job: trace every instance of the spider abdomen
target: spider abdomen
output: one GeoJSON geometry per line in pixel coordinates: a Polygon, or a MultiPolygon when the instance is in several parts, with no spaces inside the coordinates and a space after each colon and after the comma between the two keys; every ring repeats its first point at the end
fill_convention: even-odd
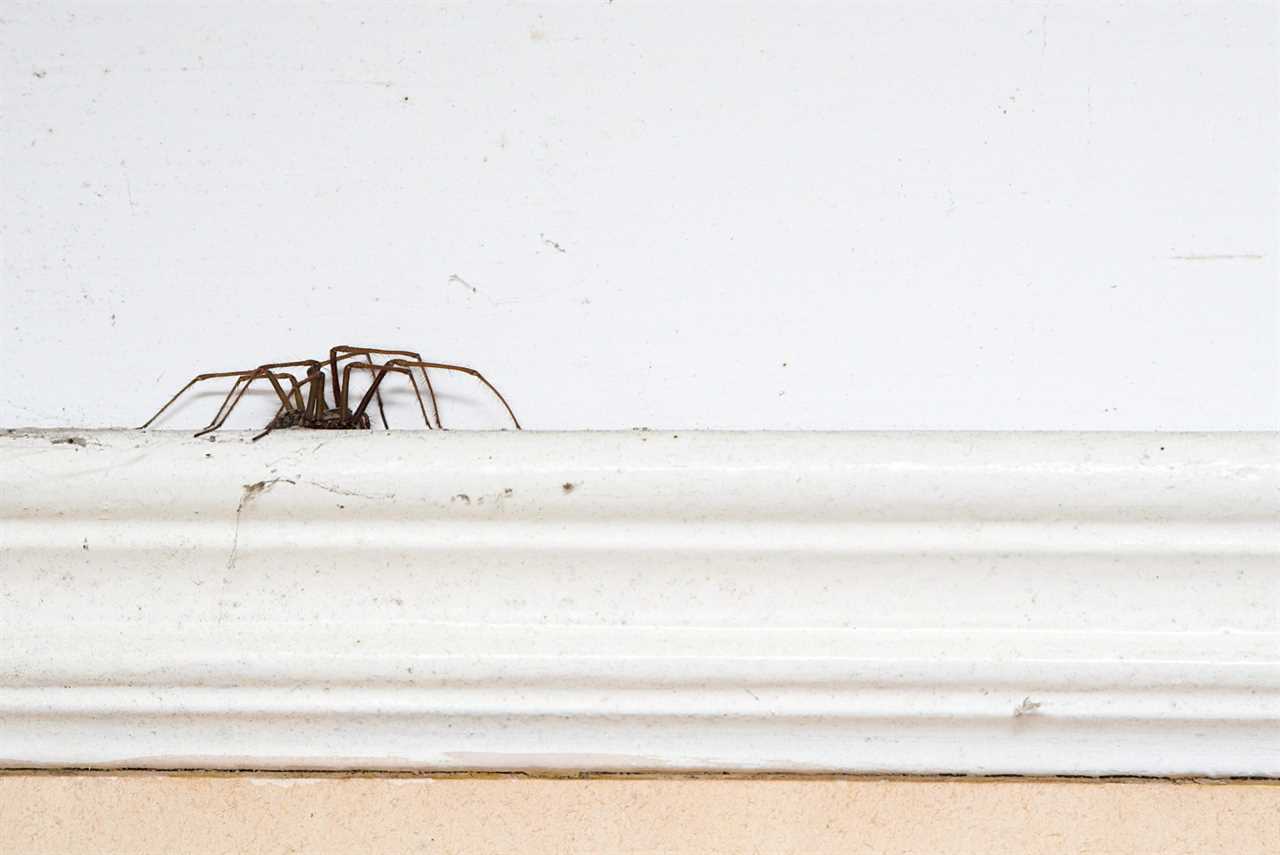
{"type": "Polygon", "coordinates": [[[317,417],[304,417],[299,424],[303,427],[314,429],[354,430],[368,430],[371,426],[369,415],[365,413],[354,414],[349,411],[330,408],[326,410],[317,417]]]}

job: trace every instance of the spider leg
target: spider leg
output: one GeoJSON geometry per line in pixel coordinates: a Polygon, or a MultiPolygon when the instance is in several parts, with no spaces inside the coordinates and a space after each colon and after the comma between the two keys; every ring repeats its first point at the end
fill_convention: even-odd
{"type": "MultiPolygon", "coordinates": [[[[442,424],[440,422],[439,407],[435,392],[429,376],[425,369],[420,369],[424,378],[432,405],[432,409],[436,419],[436,427],[443,430],[442,424]]],[[[417,389],[417,385],[414,381],[415,392],[417,389]]],[[[414,376],[410,374],[411,381],[414,376]]],[[[429,419],[427,424],[430,425],[429,419]]]]}
{"type": "Polygon", "coordinates": [[[210,427],[219,420],[230,401],[240,388],[246,376],[239,376],[224,398],[210,423],[206,425],[206,429],[210,427]]]}
{"type": "MultiPolygon", "coordinates": [[[[388,372],[403,373],[409,378],[420,406],[427,428],[434,429],[428,416],[417,384],[412,372],[408,369],[389,364],[385,365],[378,365],[352,362],[348,364],[345,370],[344,387],[344,392],[349,389],[350,373],[353,368],[359,368],[365,370],[376,371],[369,388],[366,392],[354,414],[357,418],[362,415],[370,400],[370,396],[377,396],[379,387],[388,372]]],[[[345,399],[342,406],[346,406],[345,399]]]]}
{"type": "Polygon", "coordinates": [[[327,409],[327,402],[325,398],[325,373],[318,370],[310,374],[312,387],[308,402],[307,418],[318,418],[323,410],[327,409]]]}
{"type": "MultiPolygon", "coordinates": [[[[258,434],[252,437],[251,441],[255,442],[268,434],[275,429],[277,422],[286,411],[305,413],[309,404],[305,402],[301,390],[301,386],[291,373],[285,372],[280,372],[276,375],[288,378],[292,386],[292,392],[296,402],[296,406],[290,407],[286,398],[282,403],[265,429],[258,434]]],[[[306,376],[303,381],[306,382],[306,376]]]]}
{"type": "MultiPolygon", "coordinates": [[[[144,429],[148,427],[183,394],[194,385],[205,380],[229,377],[238,377],[237,386],[241,379],[264,367],[272,368],[308,365],[309,366],[318,366],[322,363],[317,360],[303,360],[287,363],[278,363],[246,370],[206,373],[197,375],[185,385],[148,420],[138,429],[144,429]]],[[[300,407],[302,402],[300,393],[297,398],[300,407]]]]}
{"type": "MultiPolygon", "coordinates": [[[[318,418],[328,406],[325,396],[325,374],[319,367],[324,363],[314,362],[308,370],[300,385],[307,388],[307,393],[301,396],[304,402],[300,408],[304,419],[318,418]]],[[[277,411],[277,417],[283,412],[283,408],[277,411]]]]}
{"type": "MultiPolygon", "coordinates": [[[[339,361],[363,355],[373,364],[371,354],[376,354],[382,356],[400,356],[409,357],[413,360],[420,362],[422,358],[418,352],[372,348],[361,348],[342,345],[331,348],[330,353],[330,365],[334,375],[333,380],[336,398],[338,392],[337,365],[339,361]]],[[[421,369],[428,391],[436,421],[436,427],[440,426],[439,408],[433,385],[425,369],[421,369]]],[[[410,376],[416,391],[417,387],[416,381],[410,376]]],[[[380,392],[378,399],[381,408],[380,392]]],[[[431,421],[427,418],[429,428],[431,421]]]]}
{"type": "Polygon", "coordinates": [[[218,418],[207,427],[194,435],[198,437],[216,430],[221,427],[254,381],[265,377],[270,381],[279,398],[284,406],[291,407],[288,397],[276,377],[283,376],[288,377],[297,390],[297,380],[288,374],[278,375],[264,368],[260,368],[248,373],[244,380],[244,385],[240,387],[238,392],[225,411],[220,411],[218,418]]]}
{"type": "MultiPolygon", "coordinates": [[[[273,374],[267,374],[281,399],[282,403],[275,416],[277,418],[286,411],[296,410],[301,411],[304,407],[303,399],[297,379],[289,372],[277,372],[273,374]],[[290,402],[288,396],[283,395],[276,378],[285,377],[291,382],[294,402],[290,402]]],[[[214,418],[206,428],[211,427],[214,422],[218,422],[229,402],[247,379],[251,382],[253,376],[247,375],[237,378],[236,382],[228,392],[214,418]]],[[[255,376],[272,366],[261,366],[252,373],[255,376]]]]}
{"type": "MultiPolygon", "coordinates": [[[[322,363],[318,360],[311,359],[260,365],[255,371],[288,367],[299,367],[306,366],[308,371],[304,378],[304,384],[316,372],[322,363]]],[[[302,393],[300,385],[291,373],[279,372],[279,376],[287,376],[291,382],[297,411],[310,413],[310,405],[302,393]]],[[[287,410],[296,408],[287,406],[287,401],[277,410],[273,420],[277,419],[287,410]]],[[[230,399],[232,394],[235,390],[235,386],[223,401],[223,407],[230,399]]],[[[255,441],[267,432],[254,437],[255,441]]]]}
{"type": "MultiPolygon", "coordinates": [[[[251,379],[254,373],[263,369],[259,368],[249,374],[239,377],[228,391],[216,414],[206,427],[207,428],[217,421],[233,397],[239,398],[236,394],[244,380],[251,379]]],[[[296,400],[298,410],[302,409],[302,394],[298,388],[298,380],[291,374],[286,374],[282,371],[277,376],[287,376],[293,385],[293,395],[296,400]]],[[[294,406],[287,397],[282,397],[279,410],[274,411],[277,417],[286,410],[293,410],[294,406]]],[[[274,378],[271,383],[275,383],[274,378]]]]}
{"type": "MultiPolygon", "coordinates": [[[[371,348],[360,348],[342,345],[331,348],[330,353],[330,366],[333,377],[335,400],[340,399],[344,401],[349,397],[345,390],[339,392],[338,363],[344,360],[364,356],[370,367],[375,365],[372,354],[385,355],[396,355],[411,356],[416,359],[421,358],[417,353],[406,351],[399,351],[371,348]]],[[[389,428],[380,392],[375,394],[381,418],[385,429],[389,428]]],[[[344,382],[350,380],[350,372],[343,374],[344,382]]],[[[346,404],[337,404],[342,408],[346,404]]]]}
{"type": "Polygon", "coordinates": [[[244,371],[235,371],[208,373],[197,375],[185,385],[149,419],[138,429],[145,429],[149,426],[184,393],[194,385],[205,380],[228,377],[241,377],[252,373],[254,369],[244,371]]]}
{"type": "MultiPolygon", "coordinates": [[[[317,360],[309,359],[287,362],[271,363],[259,366],[259,370],[264,369],[273,370],[284,368],[304,367],[308,369],[304,380],[317,370],[322,363],[317,360]]],[[[293,387],[294,396],[298,410],[306,409],[304,399],[300,386],[290,373],[280,372],[285,376],[290,377],[293,387]]]]}
{"type": "MultiPolygon", "coordinates": [[[[375,396],[381,420],[385,429],[389,429],[389,425],[387,421],[383,404],[380,392],[375,392],[375,396]]],[[[364,354],[368,361],[368,365],[371,369],[374,365],[371,354],[364,354]]],[[[348,375],[344,380],[344,383],[349,382],[349,370],[348,375]]]]}
{"type": "MultiPolygon", "coordinates": [[[[502,394],[478,371],[469,367],[450,364],[419,361],[412,362],[400,359],[395,359],[387,363],[410,368],[417,367],[423,370],[424,376],[427,376],[426,368],[435,368],[466,373],[480,380],[501,402],[511,418],[516,429],[523,430],[511,407],[502,394]]],[[[437,426],[444,430],[437,411],[437,426]]]]}

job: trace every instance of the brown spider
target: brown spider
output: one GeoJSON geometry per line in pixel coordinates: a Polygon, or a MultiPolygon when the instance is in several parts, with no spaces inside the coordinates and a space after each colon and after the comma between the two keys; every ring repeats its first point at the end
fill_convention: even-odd
{"type": "Polygon", "coordinates": [[[465,366],[423,361],[417,352],[343,346],[331,348],[327,361],[311,359],[266,364],[247,370],[199,374],[185,385],[139,429],[146,429],[185,392],[198,382],[221,377],[236,377],[235,381],[210,424],[194,435],[200,436],[219,429],[254,381],[266,379],[279,398],[280,406],[275,416],[261,433],[253,437],[255,441],[273,430],[297,427],[315,429],[368,430],[372,421],[366,411],[370,403],[376,401],[384,428],[389,428],[379,389],[387,374],[403,374],[409,378],[428,429],[443,429],[437,399],[427,369],[435,369],[462,372],[477,378],[498,397],[518,431],[521,427],[510,406],[498,390],[476,370],[465,366]],[[353,411],[348,404],[352,369],[371,372],[371,384],[353,411]],[[435,421],[433,425],[412,369],[419,369],[425,381],[435,421]],[[331,407],[326,397],[326,367],[335,403],[331,407]],[[300,381],[294,372],[281,369],[305,370],[300,381]],[[374,362],[374,355],[385,361],[374,362]]]}

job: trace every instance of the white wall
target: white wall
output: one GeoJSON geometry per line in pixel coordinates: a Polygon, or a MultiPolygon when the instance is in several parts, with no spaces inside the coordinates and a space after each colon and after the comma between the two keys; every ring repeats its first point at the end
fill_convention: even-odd
{"type": "MultiPolygon", "coordinates": [[[[629,3],[321,5],[22,3],[0,3],[3,272],[0,425],[136,425],[193,373],[311,355],[337,343],[386,344],[480,367],[507,393],[528,427],[1275,429],[1280,422],[1277,263],[1280,200],[1277,6],[1270,3],[629,3]]],[[[166,425],[203,424],[217,401],[202,395],[166,425]]],[[[245,423],[260,422],[270,403],[261,399],[245,423]]]]}

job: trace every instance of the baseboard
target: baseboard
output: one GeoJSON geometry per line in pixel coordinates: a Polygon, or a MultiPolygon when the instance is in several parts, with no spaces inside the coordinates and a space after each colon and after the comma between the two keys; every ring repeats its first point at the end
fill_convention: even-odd
{"type": "Polygon", "coordinates": [[[1280,434],[624,433],[414,433],[278,432],[254,444],[241,433],[200,440],[166,431],[10,431],[0,435],[0,767],[505,770],[713,770],[1072,775],[1280,776],[1280,434]]]}

